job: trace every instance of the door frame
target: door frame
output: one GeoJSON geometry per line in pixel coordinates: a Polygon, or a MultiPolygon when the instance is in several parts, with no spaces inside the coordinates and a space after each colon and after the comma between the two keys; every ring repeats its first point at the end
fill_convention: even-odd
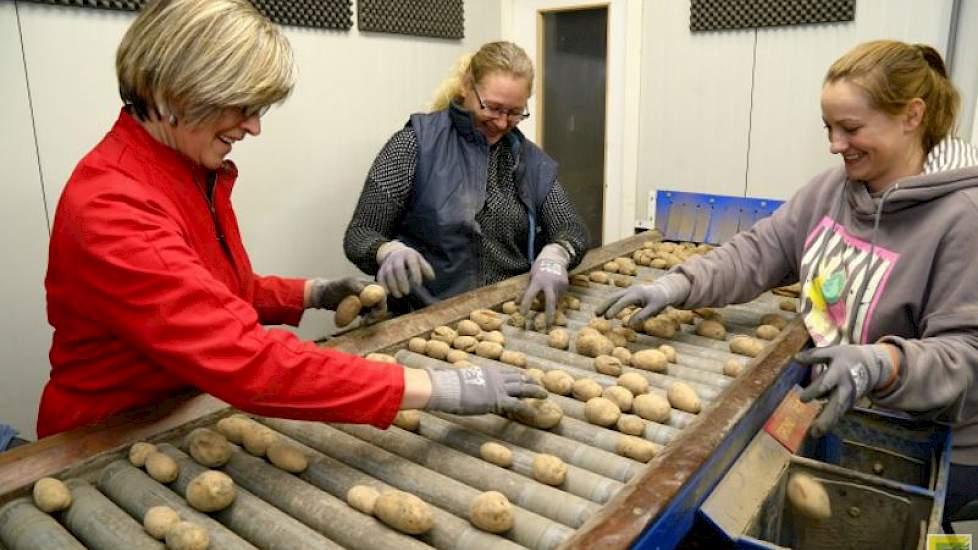
{"type": "MultiPolygon", "coordinates": [[[[535,62],[537,73],[542,77],[542,28],[543,14],[551,12],[606,7],[608,11],[605,124],[605,160],[602,221],[603,245],[633,234],[635,225],[640,106],[642,26],[643,0],[584,0],[501,0],[501,29],[503,38],[519,44],[535,62]]],[[[526,134],[540,138],[543,126],[533,116],[520,126],[526,134]]],[[[536,112],[541,114],[540,105],[542,99],[541,78],[537,77],[534,84],[536,112]]]]}

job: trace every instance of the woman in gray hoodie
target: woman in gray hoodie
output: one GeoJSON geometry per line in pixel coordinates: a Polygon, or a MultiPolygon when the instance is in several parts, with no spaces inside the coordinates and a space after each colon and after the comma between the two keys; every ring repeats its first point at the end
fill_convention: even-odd
{"type": "Polygon", "coordinates": [[[687,309],[747,302],[769,288],[801,280],[800,312],[816,347],[795,357],[802,364],[822,364],[801,399],[828,398],[810,431],[819,438],[864,395],[882,407],[930,416],[953,424],[952,467],[945,510],[946,522],[965,503],[978,498],[978,242],[978,148],[950,136],[960,100],[939,53],[929,46],[891,41],[862,43],[836,61],[826,74],[820,103],[832,153],[841,155],[844,165],[819,174],[770,217],[708,254],[683,263],[650,285],[636,286],[615,294],[596,311],[611,319],[629,304],[643,307],[628,320],[633,327],[670,305],[687,309]]]}

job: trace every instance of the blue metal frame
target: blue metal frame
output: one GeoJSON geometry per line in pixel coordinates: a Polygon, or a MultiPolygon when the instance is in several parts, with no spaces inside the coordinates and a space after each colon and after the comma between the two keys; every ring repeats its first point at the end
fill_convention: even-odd
{"type": "Polygon", "coordinates": [[[656,192],[655,204],[655,226],[664,236],[666,240],[701,242],[713,244],[721,244],[738,232],[748,229],[760,219],[771,215],[784,201],[768,199],[660,190],[656,192]]]}
{"type": "Polygon", "coordinates": [[[757,432],[764,424],[792,387],[802,381],[808,370],[797,363],[790,363],[781,375],[730,430],[728,434],[702,467],[687,481],[662,512],[656,517],[639,537],[632,548],[639,550],[669,550],[678,545],[690,530],[700,507],[712,490],[740,455],[757,432]]]}

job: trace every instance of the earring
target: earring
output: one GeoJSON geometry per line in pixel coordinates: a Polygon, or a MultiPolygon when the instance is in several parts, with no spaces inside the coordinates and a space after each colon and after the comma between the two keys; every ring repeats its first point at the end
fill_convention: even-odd
{"type": "Polygon", "coordinates": [[[177,124],[177,119],[175,115],[171,113],[168,118],[168,122],[170,125],[175,127],[177,124]]]}

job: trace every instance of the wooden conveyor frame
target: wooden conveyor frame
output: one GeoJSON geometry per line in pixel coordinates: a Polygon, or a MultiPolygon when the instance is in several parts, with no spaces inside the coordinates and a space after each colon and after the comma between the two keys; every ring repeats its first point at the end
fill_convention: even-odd
{"type": "MultiPolygon", "coordinates": [[[[789,365],[791,356],[805,345],[808,335],[800,319],[796,317],[766,351],[753,361],[753,367],[723,390],[712,406],[708,408],[652,461],[641,475],[633,479],[566,542],[564,548],[627,548],[637,541],[644,530],[663,515],[689,479],[711,462],[712,469],[718,467],[711,458],[753,406],[775,383],[789,365]]],[[[229,405],[211,396],[188,394],[168,401],[150,409],[128,412],[100,424],[56,435],[0,454],[0,504],[28,493],[33,481],[43,476],[83,476],[118,458],[117,452],[140,440],[170,440],[226,414],[229,405]]],[[[474,309],[496,306],[519,295],[527,283],[528,275],[521,275],[444,301],[421,311],[355,330],[326,342],[326,346],[357,354],[387,350],[415,336],[423,335],[435,327],[465,318],[474,309]]],[[[629,255],[646,241],[661,239],[655,231],[624,239],[589,252],[575,272],[590,271],[617,257],[629,255]]],[[[730,461],[724,461],[720,469],[725,470],[730,461]]]]}

